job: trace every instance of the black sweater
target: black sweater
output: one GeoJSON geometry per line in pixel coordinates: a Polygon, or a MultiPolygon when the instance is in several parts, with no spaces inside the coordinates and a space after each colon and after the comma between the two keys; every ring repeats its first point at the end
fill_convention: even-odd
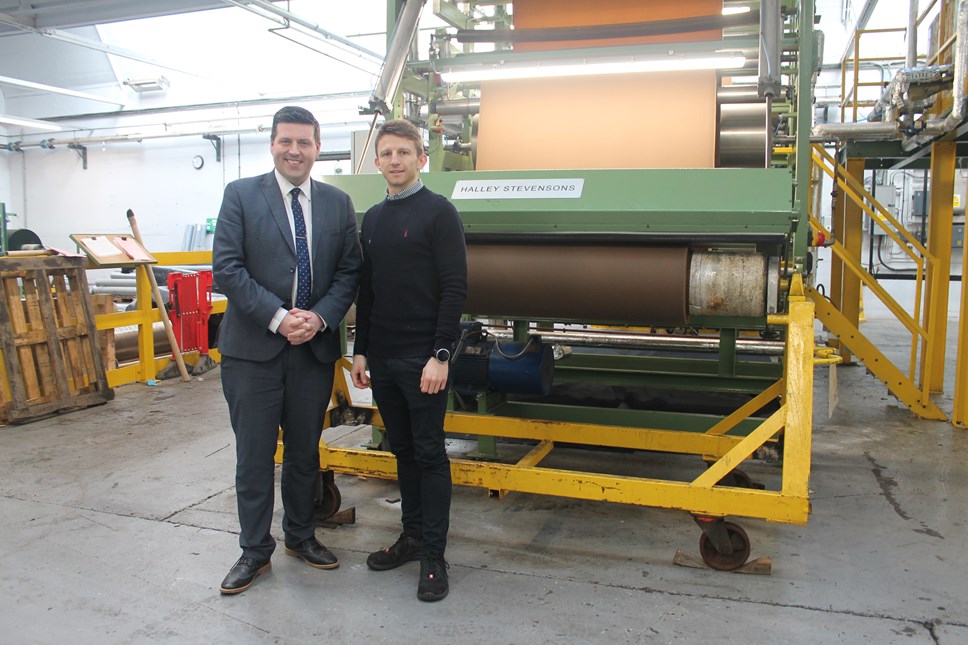
{"type": "Polygon", "coordinates": [[[360,234],[364,261],[357,303],[357,323],[354,354],[396,358],[430,357],[435,348],[448,347],[458,338],[460,318],[467,294],[467,264],[462,222],[454,206],[445,198],[424,187],[411,196],[398,200],[386,200],[370,208],[364,216],[360,234]]]}

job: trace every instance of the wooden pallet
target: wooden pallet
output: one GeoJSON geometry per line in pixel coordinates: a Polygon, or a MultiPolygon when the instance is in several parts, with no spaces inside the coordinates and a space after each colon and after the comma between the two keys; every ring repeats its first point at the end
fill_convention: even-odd
{"type": "Polygon", "coordinates": [[[113,399],[113,391],[108,387],[89,299],[84,258],[32,257],[0,258],[0,353],[3,357],[0,372],[0,422],[20,422],[55,413],[102,403],[113,399]]]}

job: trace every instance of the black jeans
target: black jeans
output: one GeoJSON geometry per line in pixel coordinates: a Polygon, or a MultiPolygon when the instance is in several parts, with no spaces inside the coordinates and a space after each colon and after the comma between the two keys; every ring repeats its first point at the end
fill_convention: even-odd
{"type": "Polygon", "coordinates": [[[397,472],[401,495],[403,533],[421,541],[425,552],[443,555],[446,547],[452,487],[450,463],[446,453],[443,426],[447,403],[447,389],[432,395],[420,392],[419,386],[421,374],[428,358],[387,358],[367,356],[374,398],[385,425],[389,446],[397,461],[397,472]]]}

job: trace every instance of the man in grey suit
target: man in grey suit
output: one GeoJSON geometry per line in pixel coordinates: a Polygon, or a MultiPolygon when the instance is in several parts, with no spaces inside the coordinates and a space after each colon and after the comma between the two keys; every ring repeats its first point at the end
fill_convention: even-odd
{"type": "Polygon", "coordinates": [[[308,177],[320,150],[319,124],[310,112],[300,107],[284,107],[273,118],[270,148],[276,170],[265,175],[233,181],[226,187],[214,237],[213,264],[215,281],[229,301],[219,332],[218,348],[222,356],[222,385],[236,439],[237,462],[236,485],[242,555],[219,586],[223,594],[236,594],[248,588],[259,574],[269,569],[276,540],[270,534],[274,496],[274,459],[278,430],[281,425],[284,448],[281,482],[285,552],[319,569],[337,568],[339,560],[315,538],[314,502],[319,466],[318,446],[325,413],[332,394],[335,364],[340,355],[339,326],[356,295],[362,261],[354,209],[348,194],[308,177]]]}

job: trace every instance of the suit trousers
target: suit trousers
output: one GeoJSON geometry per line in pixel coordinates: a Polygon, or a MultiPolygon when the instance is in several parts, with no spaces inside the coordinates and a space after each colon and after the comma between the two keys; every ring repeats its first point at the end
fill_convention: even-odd
{"type": "Polygon", "coordinates": [[[314,507],[319,473],[318,447],[325,415],[332,393],[335,363],[320,363],[307,344],[287,345],[275,358],[262,362],[222,356],[222,385],[236,439],[237,464],[236,475],[237,504],[241,531],[239,541],[244,555],[260,560],[268,559],[276,546],[270,533],[274,500],[274,459],[280,426],[284,450],[281,478],[281,495],[284,511],[282,526],[286,544],[295,545],[315,535],[314,507]]]}
{"type": "Polygon", "coordinates": [[[419,386],[421,374],[428,358],[385,358],[367,356],[373,396],[385,425],[390,450],[396,458],[401,500],[403,533],[422,541],[424,552],[443,555],[446,547],[452,489],[450,463],[446,452],[443,426],[447,403],[447,389],[432,395],[420,392],[419,386]]]}

